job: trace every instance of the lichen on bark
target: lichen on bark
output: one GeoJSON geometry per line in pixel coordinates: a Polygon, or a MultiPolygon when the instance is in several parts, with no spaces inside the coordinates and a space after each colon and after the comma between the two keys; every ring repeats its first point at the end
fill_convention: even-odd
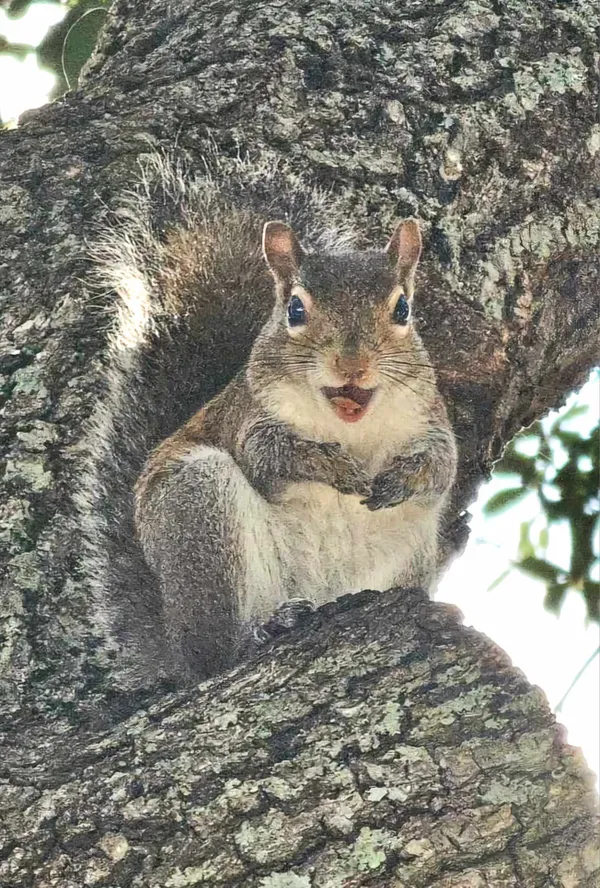
{"type": "MultiPolygon", "coordinates": [[[[12,838],[0,867],[0,882],[8,888],[29,883],[46,887],[90,884],[156,888],[206,885],[335,888],[373,884],[418,887],[541,885],[544,872],[560,873],[560,885],[594,885],[594,782],[579,753],[567,746],[543,698],[488,640],[461,626],[456,610],[429,602],[419,591],[402,590],[349,597],[320,610],[294,637],[197,691],[165,696],[103,734],[72,733],[57,744],[51,731],[38,733],[37,744],[20,773],[20,792],[0,791],[12,838]]],[[[20,762],[20,752],[10,750],[7,765],[20,762]]]]}

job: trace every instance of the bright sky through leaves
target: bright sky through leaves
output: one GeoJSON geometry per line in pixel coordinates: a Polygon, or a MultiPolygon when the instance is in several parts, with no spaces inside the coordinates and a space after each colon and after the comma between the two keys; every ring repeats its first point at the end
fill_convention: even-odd
{"type": "MultiPolygon", "coordinates": [[[[37,47],[41,42],[51,27],[61,21],[65,16],[68,10],[68,6],[55,3],[47,3],[42,2],[32,4],[28,7],[23,15],[18,17],[11,17],[0,7],[0,36],[4,37],[9,43],[37,47]]],[[[23,105],[22,110],[30,106],[23,105]]]]}
{"type": "MultiPolygon", "coordinates": [[[[39,66],[36,53],[32,51],[21,58],[5,53],[0,54],[0,121],[6,123],[17,119],[20,113],[26,109],[38,107],[46,103],[56,80],[53,74],[39,66]]],[[[22,16],[13,19],[0,7],[0,35],[10,44],[37,47],[51,27],[63,19],[68,10],[66,5],[42,2],[30,5],[22,16]]]]}

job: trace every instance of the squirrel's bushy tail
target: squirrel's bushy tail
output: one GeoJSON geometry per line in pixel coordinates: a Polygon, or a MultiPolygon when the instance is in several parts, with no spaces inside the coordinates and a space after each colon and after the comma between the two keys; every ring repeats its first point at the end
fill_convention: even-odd
{"type": "Polygon", "coordinates": [[[133,486],[151,449],[180,426],[239,371],[272,308],[273,285],[260,253],[262,224],[269,219],[288,220],[308,247],[338,251],[353,245],[354,238],[335,202],[268,156],[255,161],[219,160],[214,152],[204,159],[204,172],[192,177],[181,163],[154,154],[145,159],[140,187],[126,196],[113,226],[102,233],[94,250],[101,286],[117,293],[115,317],[107,349],[105,392],[89,426],[89,466],[78,500],[85,540],[84,569],[94,594],[96,614],[120,649],[118,675],[125,686],[147,685],[171,674],[164,634],[159,590],[136,538],[133,517],[133,486]],[[337,228],[326,228],[325,219],[340,223],[337,228]]]}

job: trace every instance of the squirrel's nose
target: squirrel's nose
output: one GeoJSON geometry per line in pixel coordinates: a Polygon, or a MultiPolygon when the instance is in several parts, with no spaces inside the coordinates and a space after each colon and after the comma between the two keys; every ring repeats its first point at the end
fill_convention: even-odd
{"type": "Polygon", "coordinates": [[[352,383],[358,384],[367,375],[369,367],[367,359],[363,356],[344,356],[337,354],[334,359],[334,367],[337,373],[352,383]]]}

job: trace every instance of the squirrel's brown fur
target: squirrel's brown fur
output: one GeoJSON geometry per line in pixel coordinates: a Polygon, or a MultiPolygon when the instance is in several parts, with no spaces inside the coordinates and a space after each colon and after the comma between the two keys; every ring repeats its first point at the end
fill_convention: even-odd
{"type": "Polygon", "coordinates": [[[355,588],[357,584],[432,583],[438,519],[455,471],[455,444],[427,355],[411,323],[401,330],[389,321],[399,296],[410,300],[420,241],[415,223],[398,229],[388,248],[399,257],[396,269],[383,252],[359,253],[352,249],[353,234],[345,223],[328,230],[323,222],[341,217],[333,201],[274,163],[236,163],[233,176],[189,176],[175,165],[154,158],[121,226],[106,234],[99,251],[105,281],[119,292],[121,303],[110,347],[107,392],[89,437],[94,458],[82,501],[88,541],[88,562],[100,613],[123,650],[129,683],[151,682],[161,675],[182,678],[207,675],[229,663],[244,623],[266,619],[279,602],[296,595],[321,601],[355,588]],[[337,420],[345,408],[335,389],[356,378],[377,395],[359,423],[337,420]],[[299,293],[311,308],[312,327],[291,332],[285,320],[290,293],[299,293]],[[305,252],[287,225],[273,228],[264,248],[276,286],[259,248],[263,224],[273,218],[287,220],[300,236],[305,252]],[[333,385],[333,401],[320,394],[333,385]]]}

